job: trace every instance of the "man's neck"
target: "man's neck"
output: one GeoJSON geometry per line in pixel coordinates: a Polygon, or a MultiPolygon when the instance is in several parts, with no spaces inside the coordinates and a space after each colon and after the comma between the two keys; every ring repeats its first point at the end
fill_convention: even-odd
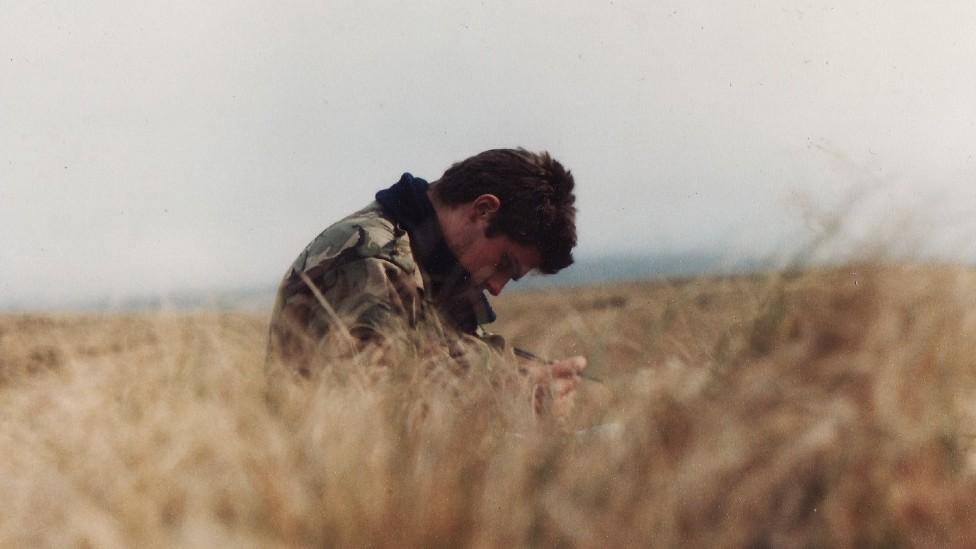
{"type": "Polygon", "coordinates": [[[451,207],[440,200],[436,195],[432,187],[427,190],[427,195],[434,210],[438,229],[444,242],[453,255],[457,258],[460,251],[458,235],[463,227],[461,221],[459,209],[451,207]]]}

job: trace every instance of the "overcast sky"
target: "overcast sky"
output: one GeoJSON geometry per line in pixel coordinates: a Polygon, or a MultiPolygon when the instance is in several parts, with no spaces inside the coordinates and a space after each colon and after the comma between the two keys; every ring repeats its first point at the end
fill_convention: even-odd
{"type": "Polygon", "coordinates": [[[961,255],[972,254],[976,197],[976,3],[968,1],[672,1],[321,1],[0,1],[0,303],[55,304],[81,298],[274,284],[300,249],[327,224],[364,205],[405,171],[434,180],[453,162],[488,148],[519,146],[548,150],[576,174],[581,255],[707,250],[735,256],[768,254],[817,235],[825,223],[821,212],[841,211],[860,192],[849,231],[866,233],[908,222],[921,246],[930,241],[961,255]]]}

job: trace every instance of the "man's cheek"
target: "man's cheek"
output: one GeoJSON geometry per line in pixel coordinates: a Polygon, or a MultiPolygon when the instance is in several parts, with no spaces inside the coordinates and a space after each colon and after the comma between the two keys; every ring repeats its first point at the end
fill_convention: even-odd
{"type": "Polygon", "coordinates": [[[485,267],[472,272],[472,280],[478,285],[482,285],[490,280],[494,273],[494,269],[490,267],[485,267]]]}

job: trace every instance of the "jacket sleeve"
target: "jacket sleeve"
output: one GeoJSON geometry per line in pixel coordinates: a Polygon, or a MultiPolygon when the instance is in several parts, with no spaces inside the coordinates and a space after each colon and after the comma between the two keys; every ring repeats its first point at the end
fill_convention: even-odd
{"type": "Polygon", "coordinates": [[[386,259],[375,257],[366,257],[327,266],[316,266],[301,272],[293,270],[282,285],[271,324],[271,350],[273,355],[305,365],[315,356],[333,357],[346,356],[360,352],[373,343],[382,345],[388,338],[415,328],[421,313],[421,297],[411,274],[386,259]]]}
{"type": "Polygon", "coordinates": [[[491,364],[500,361],[514,361],[514,354],[501,336],[489,333],[480,328],[473,333],[464,333],[442,319],[432,304],[426,303],[413,274],[383,258],[367,257],[324,268],[313,268],[304,272],[304,277],[293,271],[283,284],[271,325],[270,356],[280,358],[304,375],[311,373],[315,362],[383,349],[398,340],[424,347],[428,353],[448,359],[463,370],[478,364],[491,364]]]}

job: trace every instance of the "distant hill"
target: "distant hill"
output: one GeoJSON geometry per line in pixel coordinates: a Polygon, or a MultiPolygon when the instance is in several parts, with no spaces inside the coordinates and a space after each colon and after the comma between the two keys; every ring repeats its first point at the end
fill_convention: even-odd
{"type": "Polygon", "coordinates": [[[630,255],[622,254],[580,258],[570,267],[559,273],[549,276],[530,276],[511,286],[512,290],[557,286],[573,286],[629,280],[639,280],[708,274],[730,274],[748,272],[760,269],[763,265],[762,261],[750,258],[731,261],[726,257],[718,253],[700,252],[684,252],[682,253],[664,253],[640,255],[630,255]]]}

